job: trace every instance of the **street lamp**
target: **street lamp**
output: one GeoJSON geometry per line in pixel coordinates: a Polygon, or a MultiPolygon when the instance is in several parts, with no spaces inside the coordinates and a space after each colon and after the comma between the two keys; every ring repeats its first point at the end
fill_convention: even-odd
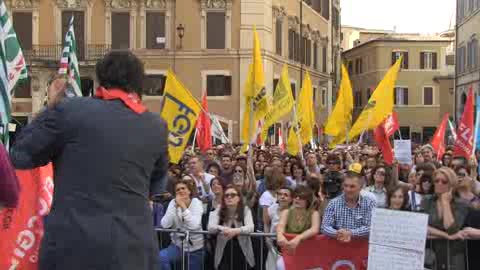
{"type": "Polygon", "coordinates": [[[185,32],[185,28],[184,25],[180,24],[179,24],[176,29],[177,30],[177,34],[180,40],[179,48],[182,49],[183,45],[182,44],[182,40],[184,36],[185,32]]]}

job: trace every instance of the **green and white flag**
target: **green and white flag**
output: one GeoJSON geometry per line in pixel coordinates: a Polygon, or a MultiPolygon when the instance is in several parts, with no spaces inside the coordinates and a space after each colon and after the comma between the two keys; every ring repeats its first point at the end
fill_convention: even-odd
{"type": "Polygon", "coordinates": [[[0,0],[0,67],[0,90],[1,94],[0,111],[1,123],[0,136],[3,143],[8,147],[9,135],[8,125],[11,117],[11,105],[13,90],[19,81],[27,78],[27,71],[25,59],[8,13],[4,0],[0,0]]]}
{"type": "Polygon", "coordinates": [[[60,63],[59,74],[64,74],[68,76],[69,81],[73,88],[71,92],[67,92],[66,95],[77,96],[82,96],[81,87],[81,82],[79,70],[78,61],[76,54],[77,50],[77,46],[74,31],[74,17],[72,16],[70,20],[68,29],[65,38],[65,42],[63,50],[62,57],[60,63]]]}

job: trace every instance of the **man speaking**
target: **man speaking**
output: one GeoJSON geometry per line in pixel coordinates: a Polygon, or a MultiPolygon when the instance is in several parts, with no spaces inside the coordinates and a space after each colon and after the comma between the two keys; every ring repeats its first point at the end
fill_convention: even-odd
{"type": "Polygon", "coordinates": [[[168,164],[167,141],[168,133],[166,123],[156,114],[147,112],[141,101],[144,73],[143,65],[137,57],[126,51],[109,52],[95,67],[99,85],[95,98],[63,98],[68,83],[63,79],[55,80],[49,87],[48,108],[42,112],[27,126],[22,130],[12,148],[11,157],[14,166],[19,169],[27,169],[41,166],[53,161],[55,187],[51,211],[45,221],[45,232],[40,249],[39,270],[80,270],[139,269],[158,270],[158,244],[156,240],[149,201],[149,197],[162,191],[168,164]]]}

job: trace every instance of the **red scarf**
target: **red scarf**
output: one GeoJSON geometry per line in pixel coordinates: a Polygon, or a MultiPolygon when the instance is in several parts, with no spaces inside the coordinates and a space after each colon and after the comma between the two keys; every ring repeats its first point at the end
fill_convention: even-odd
{"type": "Polygon", "coordinates": [[[118,99],[122,100],[125,105],[137,114],[141,114],[148,110],[146,108],[142,103],[141,99],[139,98],[138,94],[134,93],[128,93],[122,90],[116,88],[106,89],[102,87],[98,87],[95,96],[98,98],[105,100],[111,100],[118,99]]]}

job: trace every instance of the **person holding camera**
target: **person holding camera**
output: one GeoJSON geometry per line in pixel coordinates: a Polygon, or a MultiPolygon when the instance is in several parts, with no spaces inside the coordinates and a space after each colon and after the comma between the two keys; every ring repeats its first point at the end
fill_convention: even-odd
{"type": "Polygon", "coordinates": [[[327,163],[327,168],[324,174],[323,190],[324,190],[326,194],[328,199],[332,199],[338,196],[342,192],[341,188],[343,180],[343,175],[341,172],[341,162],[340,157],[334,154],[329,154],[326,161],[327,163]]]}

